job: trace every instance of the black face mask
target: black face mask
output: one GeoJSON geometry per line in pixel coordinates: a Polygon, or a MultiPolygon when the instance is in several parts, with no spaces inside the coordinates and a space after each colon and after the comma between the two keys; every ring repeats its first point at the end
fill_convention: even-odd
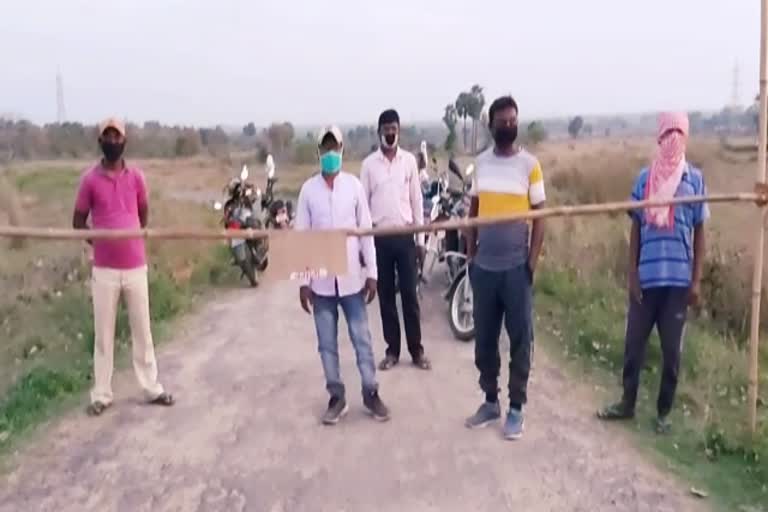
{"type": "Polygon", "coordinates": [[[518,133],[518,128],[516,124],[512,126],[507,126],[494,129],[493,137],[495,142],[498,147],[503,148],[507,148],[511,146],[515,141],[517,137],[518,133]]]}
{"type": "Polygon", "coordinates": [[[386,143],[389,147],[392,147],[395,143],[397,138],[396,134],[387,134],[383,137],[386,143]]]}
{"type": "Polygon", "coordinates": [[[105,160],[110,163],[114,163],[121,159],[125,147],[125,143],[117,143],[104,141],[100,141],[100,147],[104,156],[105,160]]]}

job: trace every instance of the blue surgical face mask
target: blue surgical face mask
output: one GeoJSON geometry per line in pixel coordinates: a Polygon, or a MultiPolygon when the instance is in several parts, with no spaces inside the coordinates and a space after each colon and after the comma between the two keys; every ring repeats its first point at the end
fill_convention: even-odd
{"type": "Polygon", "coordinates": [[[341,152],[335,151],[329,151],[320,156],[320,165],[322,174],[327,175],[332,175],[337,173],[341,170],[342,160],[342,156],[341,152]]]}

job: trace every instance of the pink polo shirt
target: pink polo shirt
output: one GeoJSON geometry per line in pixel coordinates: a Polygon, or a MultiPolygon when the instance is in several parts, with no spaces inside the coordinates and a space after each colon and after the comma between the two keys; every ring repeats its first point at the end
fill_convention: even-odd
{"type": "MultiPolygon", "coordinates": [[[[148,195],[144,176],[140,169],[127,166],[117,174],[111,175],[99,163],[82,175],[75,206],[77,212],[90,214],[92,227],[96,229],[140,229],[139,206],[146,207],[148,203],[148,195]]],[[[146,265],[145,241],[141,238],[121,240],[93,240],[94,266],[122,270],[128,270],[142,267],[146,265]]]]}

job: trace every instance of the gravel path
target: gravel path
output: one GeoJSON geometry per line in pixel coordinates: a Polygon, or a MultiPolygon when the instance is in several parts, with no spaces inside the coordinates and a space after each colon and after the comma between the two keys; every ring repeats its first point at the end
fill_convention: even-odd
{"type": "MultiPolygon", "coordinates": [[[[0,512],[35,511],[155,511],[263,511],[267,512],[322,511],[656,511],[700,510],[704,503],[687,497],[686,487],[643,460],[619,429],[606,427],[592,418],[596,404],[585,386],[569,380],[537,349],[524,438],[516,443],[501,440],[498,427],[469,432],[462,421],[480,402],[472,345],[454,341],[448,328],[445,305],[436,291],[427,290],[423,305],[425,344],[435,370],[426,373],[404,364],[380,376],[382,397],[392,410],[392,421],[380,425],[363,414],[352,350],[345,333],[340,342],[351,413],[336,427],[322,427],[317,420],[327,403],[311,317],[300,312],[295,285],[281,284],[254,291],[227,292],[181,323],[174,340],[159,352],[162,380],[178,397],[176,408],[164,409],[141,405],[131,372],[116,376],[116,404],[101,418],[91,419],[78,410],[53,424],[38,441],[24,446],[14,463],[17,469],[0,477],[0,512]]],[[[377,308],[369,309],[377,357],[384,354],[377,308]]]]}

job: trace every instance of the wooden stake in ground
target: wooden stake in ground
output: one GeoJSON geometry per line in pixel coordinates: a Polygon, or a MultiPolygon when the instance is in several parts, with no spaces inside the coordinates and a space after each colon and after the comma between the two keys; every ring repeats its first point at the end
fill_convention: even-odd
{"type": "MultiPolygon", "coordinates": [[[[11,226],[21,226],[22,222],[21,206],[16,189],[6,178],[4,175],[0,174],[0,210],[5,211],[8,216],[8,221],[11,226]]],[[[25,238],[13,238],[10,242],[10,249],[19,249],[23,248],[25,242],[25,238]]]]}
{"type": "MultiPolygon", "coordinates": [[[[750,433],[755,435],[757,426],[757,406],[759,390],[759,349],[760,317],[762,282],[766,211],[766,207],[762,206],[760,212],[760,219],[756,224],[757,228],[755,240],[754,263],[752,290],[748,380],[748,424],[750,433]]],[[[768,0],[761,0],[761,31],[760,54],[760,99],[758,153],[756,179],[758,184],[764,184],[766,180],[766,146],[768,142],[768,98],[766,94],[767,64],[768,10],[768,0]]]]}

